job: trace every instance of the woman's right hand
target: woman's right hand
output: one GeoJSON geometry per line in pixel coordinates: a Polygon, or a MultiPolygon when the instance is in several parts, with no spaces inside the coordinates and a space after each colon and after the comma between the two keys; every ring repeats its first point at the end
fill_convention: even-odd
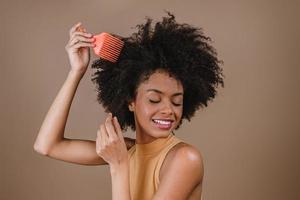
{"type": "Polygon", "coordinates": [[[89,47],[93,47],[95,46],[94,42],[95,40],[92,34],[86,32],[86,29],[81,26],[81,22],[79,22],[72,27],[69,32],[70,38],[66,46],[65,45],[65,50],[67,51],[71,67],[71,71],[76,72],[83,74],[86,72],[90,59],[90,51],[89,47]]]}

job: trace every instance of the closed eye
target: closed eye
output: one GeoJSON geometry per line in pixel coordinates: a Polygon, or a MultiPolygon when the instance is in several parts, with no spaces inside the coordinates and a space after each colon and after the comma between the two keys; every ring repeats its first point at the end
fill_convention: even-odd
{"type": "Polygon", "coordinates": [[[149,100],[151,103],[159,103],[159,101],[149,100]]]}
{"type": "MultiPolygon", "coordinates": [[[[159,103],[161,101],[154,101],[149,99],[149,102],[154,103],[159,103]]],[[[183,104],[178,104],[172,103],[176,106],[181,106],[183,104]]]]}

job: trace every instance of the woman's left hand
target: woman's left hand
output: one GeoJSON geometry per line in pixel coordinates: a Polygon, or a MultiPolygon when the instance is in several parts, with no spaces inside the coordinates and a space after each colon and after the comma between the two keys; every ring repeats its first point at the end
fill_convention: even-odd
{"type": "Polygon", "coordinates": [[[116,117],[113,118],[111,113],[110,112],[108,116],[106,119],[105,123],[100,125],[100,129],[98,129],[97,133],[96,146],[96,150],[97,154],[105,160],[110,166],[111,167],[116,167],[120,166],[120,165],[128,162],[128,154],[126,144],[123,137],[121,128],[119,123],[116,117]]]}

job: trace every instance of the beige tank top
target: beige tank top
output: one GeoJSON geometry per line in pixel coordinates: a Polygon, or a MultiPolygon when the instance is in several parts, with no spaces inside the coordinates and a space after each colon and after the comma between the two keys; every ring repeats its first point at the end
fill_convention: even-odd
{"type": "Polygon", "coordinates": [[[136,144],[130,148],[128,152],[130,175],[130,191],[132,200],[151,200],[158,188],[159,182],[159,173],[164,160],[169,150],[177,144],[184,141],[178,138],[175,135],[171,134],[167,137],[163,138],[158,138],[151,143],[143,144],[136,144]]]}

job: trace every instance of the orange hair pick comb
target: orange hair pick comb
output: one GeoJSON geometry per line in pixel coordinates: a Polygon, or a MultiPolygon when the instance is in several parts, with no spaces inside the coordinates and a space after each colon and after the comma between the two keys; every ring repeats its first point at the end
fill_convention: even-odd
{"type": "Polygon", "coordinates": [[[94,36],[95,39],[94,44],[96,45],[93,49],[95,54],[102,58],[114,63],[118,60],[120,53],[124,45],[124,42],[120,39],[109,34],[110,33],[103,32],[102,33],[94,36]]]}

